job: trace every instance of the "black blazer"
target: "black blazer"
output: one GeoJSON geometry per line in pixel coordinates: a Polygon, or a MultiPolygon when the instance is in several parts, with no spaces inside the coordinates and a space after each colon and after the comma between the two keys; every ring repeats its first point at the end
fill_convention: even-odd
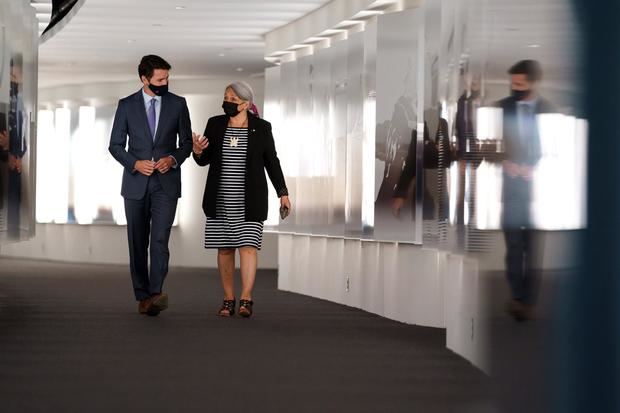
{"type": "MultiPolygon", "coordinates": [[[[245,169],[245,221],[261,222],[267,220],[268,210],[268,190],[265,174],[266,170],[279,198],[288,194],[284,177],[276,151],[270,123],[248,113],[248,144],[245,169]]],[[[209,139],[209,145],[199,157],[193,152],[193,157],[197,164],[201,166],[210,165],[204,193],[202,206],[206,217],[216,218],[216,202],[221,172],[221,158],[225,132],[230,118],[226,115],[214,116],[208,120],[204,134],[209,139]]]]}
{"type": "Polygon", "coordinates": [[[158,160],[164,156],[171,155],[176,159],[178,166],[159,176],[162,187],[171,198],[179,198],[181,194],[181,165],[189,155],[192,150],[192,134],[188,108],[185,99],[171,93],[165,94],[162,98],[160,116],[155,138],[152,138],[148,124],[142,90],[136,93],[120,100],[116,112],[110,140],[109,151],[116,160],[124,166],[121,193],[124,198],[136,200],[142,199],[146,193],[149,177],[132,170],[137,160],[158,160]]]}

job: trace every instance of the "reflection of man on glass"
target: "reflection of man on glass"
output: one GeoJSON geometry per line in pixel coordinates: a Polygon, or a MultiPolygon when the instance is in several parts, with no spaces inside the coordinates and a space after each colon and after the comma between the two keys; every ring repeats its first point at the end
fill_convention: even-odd
{"type": "Polygon", "coordinates": [[[23,166],[22,161],[27,149],[24,109],[22,94],[23,82],[23,65],[21,56],[17,55],[10,61],[10,97],[8,145],[8,167],[9,171],[8,178],[7,210],[8,228],[10,235],[15,237],[19,236],[20,220],[21,188],[22,170],[23,166]]]}
{"type": "Polygon", "coordinates": [[[537,93],[537,88],[542,76],[542,70],[538,62],[533,60],[522,60],[509,69],[511,84],[511,96],[501,100],[498,104],[503,110],[503,136],[505,147],[505,154],[503,164],[503,211],[502,220],[507,250],[506,255],[507,277],[510,285],[512,297],[507,310],[516,320],[521,321],[530,318],[532,308],[535,303],[538,283],[536,271],[542,268],[543,245],[540,235],[533,230],[530,219],[530,208],[532,188],[532,181],[534,169],[541,157],[541,148],[535,115],[553,111],[551,104],[537,93]]]}

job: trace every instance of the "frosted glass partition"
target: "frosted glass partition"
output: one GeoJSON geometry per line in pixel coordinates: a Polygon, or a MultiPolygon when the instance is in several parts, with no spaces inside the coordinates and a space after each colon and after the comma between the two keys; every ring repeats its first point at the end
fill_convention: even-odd
{"type": "Polygon", "coordinates": [[[377,29],[376,102],[376,182],[378,186],[375,208],[375,235],[381,239],[421,242],[421,226],[416,226],[414,222],[422,217],[419,210],[422,206],[416,196],[417,191],[423,190],[423,171],[417,160],[417,149],[423,138],[423,91],[421,78],[424,72],[423,61],[423,15],[421,9],[413,9],[378,17],[377,29]],[[396,194],[402,201],[402,207],[398,212],[393,209],[396,194]]]}
{"type": "Polygon", "coordinates": [[[528,202],[534,227],[547,230],[584,228],[585,218],[587,123],[575,109],[578,38],[571,3],[567,0],[509,2],[505,0],[436,0],[416,8],[380,15],[365,22],[363,31],[350,32],[345,40],[333,40],[330,46],[267,70],[266,99],[270,108],[266,115],[279,133],[278,146],[295,207],[293,215],[274,229],[290,232],[406,242],[474,251],[487,250],[495,241],[494,232],[501,229],[504,209],[503,161],[507,159],[505,118],[513,115],[504,113],[498,102],[510,94],[509,67],[523,59],[538,60],[545,74],[536,91],[554,108],[548,116],[539,116],[531,131],[540,139],[541,158],[534,169],[531,195],[528,202]],[[537,19],[521,19],[525,12],[537,19]]]}
{"type": "Polygon", "coordinates": [[[28,2],[4,1],[0,3],[0,241],[26,239],[34,235],[35,227],[35,149],[37,88],[38,70],[38,23],[33,9],[28,2]]]}
{"type": "Polygon", "coordinates": [[[362,149],[363,151],[365,88],[363,72],[364,68],[364,35],[361,31],[349,36],[346,43],[348,47],[347,54],[347,79],[346,83],[347,105],[347,113],[346,124],[347,124],[345,189],[346,193],[345,208],[346,233],[362,235],[362,210],[363,178],[362,149]]]}
{"type": "Polygon", "coordinates": [[[366,23],[364,33],[364,64],[362,73],[364,85],[364,108],[363,119],[364,125],[362,149],[362,163],[363,167],[362,178],[362,225],[364,233],[372,233],[375,226],[375,201],[378,193],[377,176],[376,141],[376,111],[377,79],[377,23],[375,19],[366,23]]]}
{"type": "MultiPolygon", "coordinates": [[[[346,191],[347,145],[347,96],[346,92],[347,82],[347,46],[345,41],[335,42],[328,50],[331,76],[330,83],[330,96],[332,103],[329,107],[330,130],[333,143],[327,145],[334,149],[333,168],[335,179],[333,190],[335,219],[335,225],[330,225],[327,234],[342,235],[345,229],[346,191]]],[[[319,53],[323,53],[322,49],[319,53]]]]}

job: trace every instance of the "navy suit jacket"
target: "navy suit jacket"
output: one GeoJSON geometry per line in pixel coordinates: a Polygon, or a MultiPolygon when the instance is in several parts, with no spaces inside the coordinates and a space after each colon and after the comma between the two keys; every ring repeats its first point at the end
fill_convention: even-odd
{"type": "MultiPolygon", "coordinates": [[[[523,165],[535,166],[542,156],[540,138],[537,127],[533,125],[531,129],[523,132],[519,131],[517,100],[511,96],[498,102],[498,106],[503,109],[503,138],[505,147],[503,159],[523,165]],[[521,133],[526,133],[522,137],[521,133]]],[[[504,172],[503,178],[502,193],[503,206],[501,222],[504,229],[515,229],[531,227],[530,207],[532,195],[532,182],[519,177],[513,178],[504,172]]],[[[539,97],[534,109],[534,114],[552,113],[556,111],[552,104],[544,98],[539,97]]]]}
{"type": "Polygon", "coordinates": [[[152,138],[148,124],[142,90],[136,93],[120,100],[116,112],[110,140],[109,151],[116,160],[124,166],[121,195],[127,199],[138,200],[145,196],[149,177],[134,170],[135,162],[139,160],[152,160],[156,161],[165,156],[171,155],[177,160],[177,168],[171,168],[166,174],[159,174],[160,182],[164,191],[172,198],[179,198],[181,194],[181,165],[190,154],[192,150],[192,133],[189,113],[185,99],[170,92],[162,96],[160,115],[155,139],[152,138]]]}
{"type": "MultiPolygon", "coordinates": [[[[503,137],[505,148],[504,155],[505,159],[520,164],[524,164],[532,166],[536,165],[541,157],[541,145],[537,127],[525,132],[528,136],[520,136],[517,112],[517,100],[511,96],[497,102],[497,106],[503,109],[503,137]]],[[[542,97],[538,97],[534,110],[534,114],[554,113],[555,110],[552,104],[542,97]]]]}

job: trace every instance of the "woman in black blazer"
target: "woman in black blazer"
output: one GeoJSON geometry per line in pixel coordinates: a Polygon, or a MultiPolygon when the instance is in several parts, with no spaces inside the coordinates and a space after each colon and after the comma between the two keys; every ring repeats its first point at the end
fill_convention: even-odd
{"type": "Polygon", "coordinates": [[[249,112],[253,102],[253,91],[246,82],[234,82],[226,87],[223,105],[225,115],[216,116],[209,119],[203,136],[193,134],[193,158],[199,166],[210,165],[202,205],[206,217],[205,248],[218,248],[218,266],[224,291],[224,300],[218,315],[231,316],[235,311],[235,301],[233,276],[235,267],[235,250],[239,249],[242,284],[242,290],[239,303],[239,315],[246,317],[252,316],[252,295],[257,265],[257,251],[261,248],[263,223],[267,219],[268,205],[268,190],[265,175],[266,170],[280,200],[281,208],[290,210],[291,206],[284,177],[276,151],[270,123],[249,112]]]}

